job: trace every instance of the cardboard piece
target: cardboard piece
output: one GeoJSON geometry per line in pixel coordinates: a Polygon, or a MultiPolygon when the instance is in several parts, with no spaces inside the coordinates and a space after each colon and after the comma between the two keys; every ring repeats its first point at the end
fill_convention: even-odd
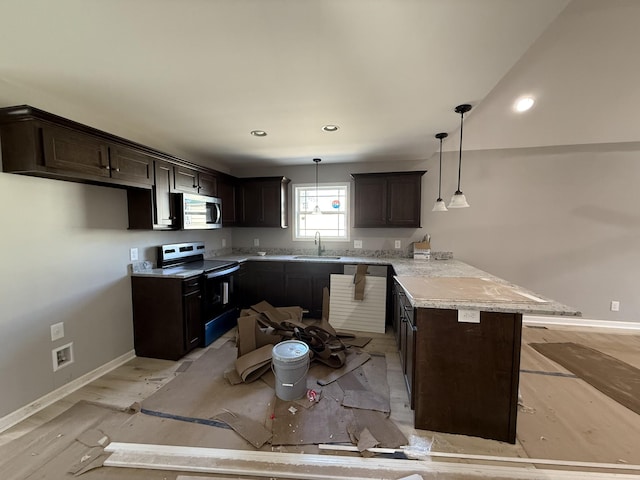
{"type": "Polygon", "coordinates": [[[282,336],[262,329],[258,322],[259,315],[256,314],[240,316],[237,321],[238,327],[237,343],[238,351],[238,356],[240,357],[266,345],[274,345],[278,343],[282,340],[282,336]]]}
{"type": "Polygon", "coordinates": [[[640,369],[599,351],[595,349],[571,342],[563,342],[561,343],[529,343],[535,350],[561,365],[597,389],[617,402],[640,415],[640,369]]]}
{"type": "MultiPolygon", "coordinates": [[[[142,411],[151,417],[155,412],[176,416],[200,419],[209,419],[218,412],[230,409],[242,412],[242,414],[257,421],[263,421],[267,414],[268,406],[274,395],[273,389],[262,382],[242,383],[238,385],[231,385],[223,376],[224,372],[233,368],[238,350],[233,346],[233,342],[229,341],[217,348],[210,348],[199,357],[186,372],[180,374],[142,402],[142,411]]],[[[217,432],[222,429],[214,428],[217,432]]]]}
{"type": "Polygon", "coordinates": [[[348,425],[354,423],[353,410],[341,407],[342,391],[336,383],[324,388],[322,397],[312,409],[299,408],[297,403],[290,401],[284,401],[276,397],[274,413],[272,445],[295,445],[350,442],[350,438],[347,431],[348,425]],[[292,406],[296,408],[295,413],[288,409],[292,406]]]}
{"type": "Polygon", "coordinates": [[[324,386],[336,381],[344,375],[359,367],[370,359],[370,355],[365,352],[348,352],[345,363],[342,367],[334,370],[324,377],[318,379],[318,384],[324,386]]]}
{"type": "Polygon", "coordinates": [[[356,268],[356,272],[354,278],[354,300],[363,300],[366,281],[366,277],[368,268],[368,265],[364,264],[359,264],[356,268]]]}
{"type": "Polygon", "coordinates": [[[263,374],[271,368],[272,354],[273,346],[269,344],[263,346],[236,359],[235,364],[236,369],[243,382],[248,383],[255,381],[263,374]]]}
{"type": "Polygon", "coordinates": [[[262,301],[257,304],[251,306],[251,309],[266,316],[273,322],[278,323],[285,321],[302,322],[303,309],[297,306],[281,307],[274,307],[266,301],[262,301]]]}
{"type": "Polygon", "coordinates": [[[364,430],[360,432],[358,439],[357,447],[359,452],[364,452],[369,448],[373,448],[379,445],[378,441],[371,433],[366,427],[364,430]]]}
{"type": "Polygon", "coordinates": [[[366,428],[379,442],[379,446],[383,448],[397,448],[408,444],[408,440],[395,424],[385,413],[370,410],[356,409],[351,409],[355,419],[356,431],[362,431],[366,428]]]}
{"type": "Polygon", "coordinates": [[[344,398],[342,404],[343,406],[352,408],[374,410],[386,413],[390,413],[390,405],[388,399],[385,399],[384,396],[365,390],[346,390],[344,393],[344,398]]]}
{"type": "Polygon", "coordinates": [[[249,418],[237,413],[229,411],[218,414],[213,418],[227,424],[237,433],[252,444],[256,448],[260,448],[271,439],[272,435],[262,424],[249,418]]]}

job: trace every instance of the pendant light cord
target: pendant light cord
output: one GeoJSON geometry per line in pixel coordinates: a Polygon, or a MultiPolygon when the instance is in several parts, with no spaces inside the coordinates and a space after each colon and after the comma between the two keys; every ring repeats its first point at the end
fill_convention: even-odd
{"type": "Polygon", "coordinates": [[[439,188],[438,199],[441,199],[441,187],[442,167],[442,145],[443,139],[442,137],[439,139],[440,143],[439,164],[439,188]]]}
{"type": "Polygon", "coordinates": [[[460,136],[460,140],[459,161],[458,182],[458,186],[457,191],[460,191],[461,175],[461,166],[462,150],[463,128],[463,122],[464,112],[461,112],[461,119],[460,136]]]}

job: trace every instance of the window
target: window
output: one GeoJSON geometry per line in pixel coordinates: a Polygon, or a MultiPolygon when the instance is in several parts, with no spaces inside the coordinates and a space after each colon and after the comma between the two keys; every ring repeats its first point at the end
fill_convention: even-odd
{"type": "Polygon", "coordinates": [[[349,186],[348,182],[339,184],[319,184],[316,189],[316,184],[302,184],[293,186],[294,200],[294,219],[293,240],[313,240],[316,232],[320,232],[322,239],[345,241],[349,241],[349,225],[348,212],[349,186]]]}

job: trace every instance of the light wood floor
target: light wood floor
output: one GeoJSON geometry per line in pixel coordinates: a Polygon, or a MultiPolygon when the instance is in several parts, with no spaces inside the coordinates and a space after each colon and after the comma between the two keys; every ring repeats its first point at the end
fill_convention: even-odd
{"type": "MultiPolygon", "coordinates": [[[[433,451],[471,454],[571,460],[607,463],[622,463],[640,465],[640,416],[619,404],[581,380],[568,375],[556,376],[545,374],[551,372],[570,373],[535,351],[528,343],[572,341],[592,347],[640,368],[640,335],[621,331],[567,327],[523,328],[520,386],[521,400],[518,416],[517,441],[515,445],[465,436],[413,430],[413,415],[409,407],[393,332],[382,335],[372,334],[373,339],[365,350],[386,353],[392,408],[391,418],[409,439],[413,435],[433,442],[433,451]]],[[[0,434],[0,446],[9,443],[59,415],[80,400],[85,400],[124,409],[146,398],[174,378],[183,361],[197,359],[206,350],[198,349],[178,362],[141,358],[136,358],[0,434]]],[[[233,330],[214,343],[213,348],[234,336],[233,330]]]]}

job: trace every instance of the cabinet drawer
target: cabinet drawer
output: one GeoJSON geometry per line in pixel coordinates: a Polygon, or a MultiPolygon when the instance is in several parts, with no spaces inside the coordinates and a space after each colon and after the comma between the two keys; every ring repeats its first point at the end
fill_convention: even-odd
{"type": "Polygon", "coordinates": [[[183,294],[188,294],[192,293],[197,292],[200,290],[200,276],[196,276],[198,277],[191,278],[183,281],[183,294]]]}

